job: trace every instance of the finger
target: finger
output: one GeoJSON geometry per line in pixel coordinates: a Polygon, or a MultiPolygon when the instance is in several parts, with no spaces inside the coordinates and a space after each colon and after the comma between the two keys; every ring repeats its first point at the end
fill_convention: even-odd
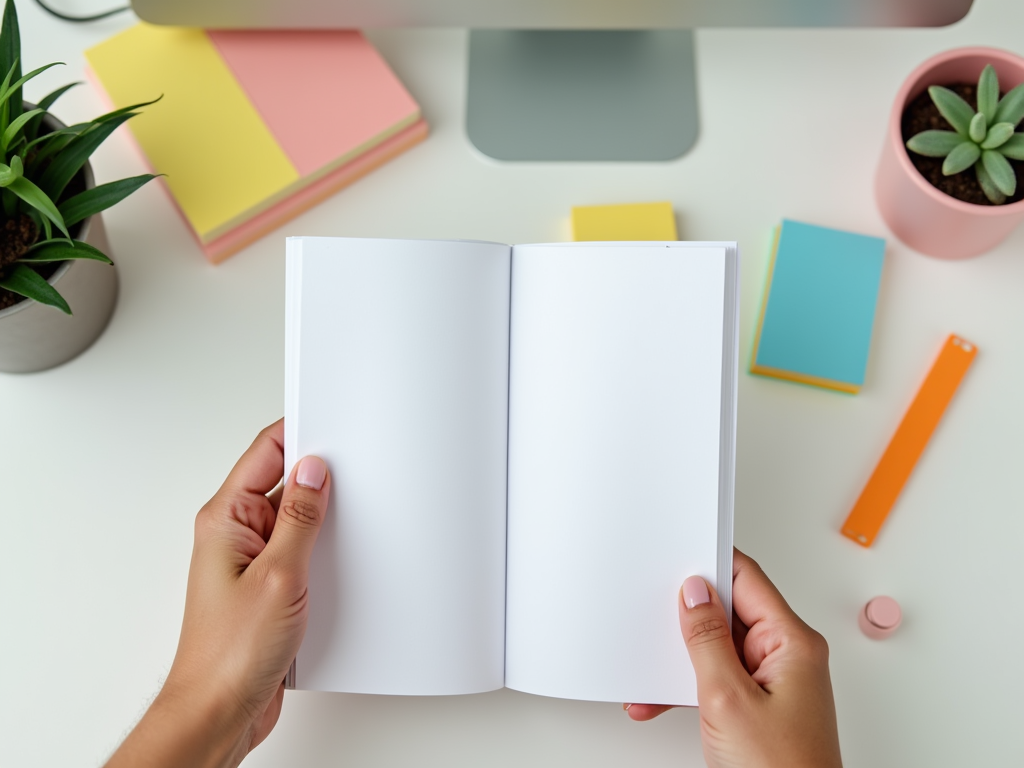
{"type": "Polygon", "coordinates": [[[725,690],[735,686],[748,687],[754,684],[741,663],[733,642],[733,637],[724,608],[716,592],[700,576],[692,576],[685,581],[680,591],[679,616],[681,629],[697,679],[698,699],[714,690],[725,690]]]}
{"type": "Polygon", "coordinates": [[[765,659],[778,649],[796,639],[811,637],[815,633],[793,610],[757,563],[736,549],[734,553],[734,573],[733,600],[735,613],[749,629],[744,639],[742,655],[751,674],[763,681],[764,671],[760,669],[765,659]]]}
{"type": "Polygon", "coordinates": [[[745,644],[749,629],[739,618],[737,614],[733,611],[732,629],[733,643],[741,662],[750,671],[749,667],[746,663],[745,654],[745,644]]]}
{"type": "Polygon", "coordinates": [[[645,721],[650,720],[667,711],[675,707],[667,705],[659,705],[641,704],[638,703],[634,704],[623,704],[624,709],[632,720],[637,721],[645,721]]]}
{"type": "Polygon", "coordinates": [[[307,456],[297,462],[284,488],[277,514],[277,518],[265,552],[272,561],[282,565],[289,572],[297,574],[308,574],[309,562],[315,542],[321,528],[330,492],[330,477],[325,463],[317,457],[307,456]]]}
{"type": "Polygon", "coordinates": [[[751,627],[758,622],[768,619],[800,620],[775,586],[756,562],[738,550],[734,550],[733,609],[745,626],[751,627]]]}
{"type": "Polygon", "coordinates": [[[271,491],[280,481],[283,474],[284,460],[284,435],[283,418],[261,431],[233,468],[224,483],[221,490],[264,495],[271,491]]]}
{"type": "Polygon", "coordinates": [[[267,495],[267,497],[276,513],[283,495],[284,488],[284,484],[279,484],[272,492],[267,495]]]}

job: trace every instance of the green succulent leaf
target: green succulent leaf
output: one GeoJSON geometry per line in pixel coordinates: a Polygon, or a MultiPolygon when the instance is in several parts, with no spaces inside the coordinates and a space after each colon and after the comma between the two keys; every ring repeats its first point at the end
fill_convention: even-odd
{"type": "Polygon", "coordinates": [[[992,150],[984,150],[981,156],[982,164],[995,185],[1002,193],[1008,197],[1014,194],[1016,186],[1016,175],[1008,160],[1002,154],[992,150]]]}
{"type": "Polygon", "coordinates": [[[1020,123],[1024,116],[1024,83],[1017,86],[1003,96],[998,106],[994,120],[997,122],[1009,122],[1015,126],[1020,123]]]}
{"type": "Polygon", "coordinates": [[[83,166],[94,151],[116,128],[136,114],[130,112],[96,125],[70,140],[66,146],[54,155],[49,165],[39,179],[39,186],[53,199],[59,198],[67,184],[83,166]]]}
{"type": "Polygon", "coordinates": [[[933,130],[927,130],[913,136],[907,143],[908,149],[922,155],[930,157],[944,157],[963,142],[963,137],[953,131],[933,130]]]}
{"type": "Polygon", "coordinates": [[[67,314],[72,314],[69,306],[62,296],[43,278],[33,269],[25,265],[15,264],[13,269],[6,270],[6,276],[0,280],[0,286],[15,293],[37,301],[42,304],[56,307],[67,314]]]}
{"type": "Polygon", "coordinates": [[[27,254],[17,261],[23,263],[40,263],[82,259],[101,261],[108,264],[114,263],[106,255],[92,245],[82,241],[72,240],[70,244],[63,241],[53,240],[39,243],[30,248],[27,254]]]}
{"type": "Polygon", "coordinates": [[[956,132],[967,138],[969,134],[970,125],[975,112],[966,101],[952,91],[942,86],[931,86],[928,90],[929,95],[939,111],[956,132]]]}
{"type": "Polygon", "coordinates": [[[67,237],[69,236],[62,217],[50,198],[36,185],[23,176],[13,180],[7,187],[26,203],[40,212],[43,216],[44,229],[48,229],[50,221],[67,237]]]}
{"type": "Polygon", "coordinates": [[[34,109],[21,115],[11,122],[0,138],[0,152],[5,153],[18,134],[30,120],[39,115],[43,114],[44,110],[40,109],[34,109]]]}
{"type": "Polygon", "coordinates": [[[988,199],[995,205],[1000,205],[1004,203],[1007,198],[996,186],[991,177],[986,170],[983,163],[977,163],[975,166],[976,176],[980,186],[988,199]]]}
{"type": "Polygon", "coordinates": [[[979,78],[977,96],[979,113],[984,115],[989,125],[994,123],[999,100],[999,88],[998,77],[993,66],[989,63],[983,70],[979,78]]]}
{"type": "Polygon", "coordinates": [[[942,173],[947,176],[957,174],[970,167],[978,160],[981,155],[981,151],[977,144],[971,141],[963,141],[949,153],[944,162],[942,168],[942,173]]]}
{"type": "Polygon", "coordinates": [[[59,209],[64,219],[66,226],[70,227],[92,215],[107,209],[119,202],[156,177],[154,174],[145,174],[116,181],[94,187],[78,194],[60,204],[59,209]]]}
{"type": "Polygon", "coordinates": [[[1018,160],[1024,160],[1024,133],[1019,133],[1013,135],[1004,143],[997,148],[998,152],[1011,159],[1018,160]]]}
{"type": "Polygon", "coordinates": [[[972,119],[969,125],[969,138],[975,143],[980,144],[986,137],[988,129],[987,118],[983,113],[979,112],[972,119]]]}
{"type": "Polygon", "coordinates": [[[0,164],[0,188],[4,188],[8,187],[17,179],[23,176],[24,171],[23,164],[20,157],[16,155],[11,160],[11,166],[0,164]]]}
{"type": "MultiPolygon", "coordinates": [[[[13,79],[19,79],[21,75],[20,64],[20,32],[15,4],[13,1],[8,1],[5,5],[2,21],[0,25],[0,72],[11,72],[13,79]]],[[[17,92],[9,105],[8,119],[15,119],[21,114],[22,106],[22,93],[17,92]]]]}
{"type": "Polygon", "coordinates": [[[1004,122],[990,126],[985,139],[980,145],[982,149],[994,149],[1000,147],[1013,136],[1014,130],[1014,125],[1004,122]]]}

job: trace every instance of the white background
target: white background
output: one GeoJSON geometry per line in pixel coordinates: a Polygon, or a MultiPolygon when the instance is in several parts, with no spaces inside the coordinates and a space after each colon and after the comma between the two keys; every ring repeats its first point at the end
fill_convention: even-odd
{"type": "MultiPolygon", "coordinates": [[[[771,229],[783,216],[890,238],[866,387],[855,397],[740,375],[736,544],[760,561],[798,611],[828,638],[846,766],[1005,765],[1024,762],[1019,734],[1024,676],[1018,653],[1024,631],[1021,490],[1024,359],[1024,228],[980,260],[948,264],[921,256],[891,239],[873,203],[872,180],[894,95],[904,77],[927,56],[954,46],[985,43],[1024,52],[1024,6],[1016,0],[979,0],[965,22],[943,30],[839,31],[701,31],[697,37],[702,138],[685,158],[665,164],[501,164],[481,157],[467,143],[463,129],[466,37],[463,31],[385,31],[370,35],[421,104],[434,134],[421,145],[218,267],[208,266],[158,186],[149,186],[105,216],[123,286],[118,309],[106,334],[81,358],[48,374],[0,377],[0,655],[6,661],[0,692],[0,764],[19,767],[99,764],[159,687],[176,648],[195,513],[259,429],[282,414],[284,238],[285,234],[473,238],[515,243],[568,239],[571,205],[669,199],[677,210],[684,239],[738,239],[742,250],[741,361],[747,362],[767,261],[771,229]],[[837,531],[944,338],[952,330],[977,344],[981,353],[876,545],[865,552],[837,531]],[[893,595],[905,609],[905,626],[886,642],[869,642],[855,627],[858,608],[879,592],[893,595]]],[[[629,722],[617,705],[569,702],[507,692],[449,699],[404,699],[289,693],[279,725],[248,766],[673,766],[702,764],[696,710],[678,710],[648,725],[629,722]]],[[[68,62],[26,89],[32,98],[83,74],[82,50],[129,23],[129,18],[87,26],[64,25],[20,0],[26,70],[55,59],[68,62]]],[[[124,136],[116,136],[93,158],[98,181],[143,172],[124,136]]],[[[100,113],[100,101],[85,85],[62,100],[58,113],[69,123],[100,113]]],[[[63,6],[82,12],[98,4],[68,0],[63,6]]]]}

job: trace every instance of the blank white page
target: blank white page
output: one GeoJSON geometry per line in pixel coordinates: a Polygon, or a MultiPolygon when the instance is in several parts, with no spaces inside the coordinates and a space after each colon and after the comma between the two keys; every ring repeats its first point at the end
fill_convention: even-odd
{"type": "Polygon", "coordinates": [[[334,482],[329,509],[313,556],[308,629],[296,662],[295,686],[304,689],[381,694],[440,695],[495,690],[503,685],[508,340],[510,247],[486,243],[371,240],[332,238],[290,238],[287,245],[286,464],[289,471],[297,458],[311,453],[325,458],[334,482]]]}
{"type": "Polygon", "coordinates": [[[506,633],[506,686],[527,692],[575,699],[696,705],[695,681],[678,625],[677,592],[684,578],[697,573],[717,584],[721,572],[731,572],[731,493],[720,495],[720,487],[731,488],[731,415],[734,410],[734,345],[735,247],[731,244],[585,244],[513,248],[510,377],[508,565],[506,633]]]}

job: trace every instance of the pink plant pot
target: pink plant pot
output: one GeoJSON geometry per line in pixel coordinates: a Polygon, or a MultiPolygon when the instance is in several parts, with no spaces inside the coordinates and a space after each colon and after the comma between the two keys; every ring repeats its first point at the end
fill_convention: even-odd
{"type": "Polygon", "coordinates": [[[965,47],[944,52],[925,61],[905,80],[893,103],[886,139],[876,177],[875,190],[878,207],[888,226],[898,238],[913,249],[930,256],[947,259],[966,259],[985,253],[1003,241],[1024,218],[1024,200],[1001,206],[976,205],[956,199],[935,188],[918,172],[909,159],[901,131],[901,121],[905,107],[930,86],[961,82],[976,83],[983,68],[991,62],[997,73],[1001,89],[1004,93],[1024,81],[1024,58],[1006,51],[984,47],[965,47]]]}

